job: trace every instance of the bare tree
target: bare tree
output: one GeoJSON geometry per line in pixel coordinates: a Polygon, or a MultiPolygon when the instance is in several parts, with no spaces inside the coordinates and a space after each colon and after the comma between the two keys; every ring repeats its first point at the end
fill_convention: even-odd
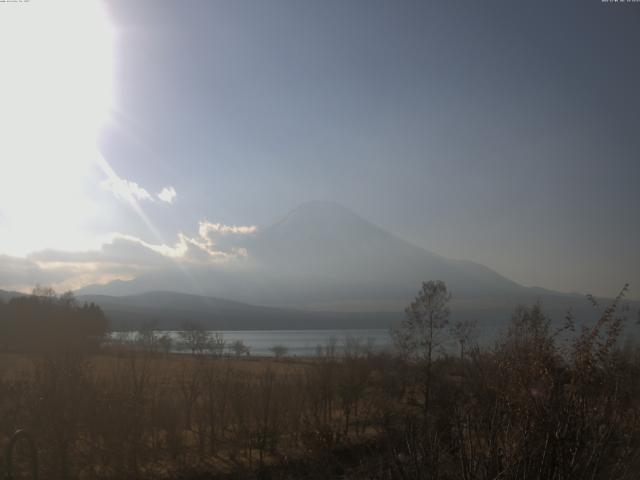
{"type": "Polygon", "coordinates": [[[55,291],[52,287],[44,286],[38,284],[32,290],[32,295],[39,298],[42,301],[47,301],[52,302],[56,300],[57,296],[55,291]]]}
{"type": "Polygon", "coordinates": [[[288,353],[288,349],[286,346],[282,345],[274,345],[269,349],[274,355],[277,359],[279,359],[287,355],[288,353]]]}
{"type": "Polygon", "coordinates": [[[324,357],[326,359],[334,359],[337,353],[338,341],[337,337],[331,335],[327,340],[324,346],[319,343],[316,347],[316,356],[320,357],[324,357]]]}
{"type": "Polygon", "coordinates": [[[196,322],[186,321],[182,325],[182,330],[178,334],[182,344],[188,348],[193,355],[201,355],[210,351],[215,340],[211,333],[205,329],[202,325],[196,322]]]}
{"type": "Polygon", "coordinates": [[[75,296],[72,291],[68,291],[60,295],[58,299],[58,303],[68,308],[72,308],[78,306],[75,296]]]}
{"type": "Polygon", "coordinates": [[[395,341],[401,352],[409,358],[413,359],[423,366],[423,389],[424,400],[423,407],[426,418],[428,412],[432,377],[432,367],[434,356],[434,351],[440,344],[442,331],[447,326],[450,310],[448,305],[451,297],[444,282],[439,280],[423,282],[421,290],[416,298],[405,310],[406,318],[397,329],[392,332],[395,341]]]}
{"type": "Polygon", "coordinates": [[[248,346],[246,346],[242,340],[237,340],[232,343],[230,348],[234,353],[236,356],[249,355],[250,350],[248,346]]]}
{"type": "Polygon", "coordinates": [[[477,321],[473,320],[468,320],[466,321],[460,321],[455,323],[450,330],[451,336],[458,342],[460,349],[460,359],[464,361],[465,350],[468,345],[476,340],[477,336],[477,321]]]}
{"type": "Polygon", "coordinates": [[[222,333],[218,332],[209,333],[208,345],[208,349],[211,354],[216,357],[222,357],[224,353],[224,350],[226,346],[226,342],[222,333]]]}
{"type": "Polygon", "coordinates": [[[136,344],[142,349],[149,352],[155,352],[158,346],[157,342],[158,340],[158,336],[156,332],[157,325],[157,321],[153,320],[155,321],[144,322],[140,327],[136,334],[136,344]]]}
{"type": "Polygon", "coordinates": [[[157,342],[158,346],[162,352],[166,355],[167,355],[171,352],[173,343],[173,339],[167,334],[166,333],[157,338],[157,342]]]}

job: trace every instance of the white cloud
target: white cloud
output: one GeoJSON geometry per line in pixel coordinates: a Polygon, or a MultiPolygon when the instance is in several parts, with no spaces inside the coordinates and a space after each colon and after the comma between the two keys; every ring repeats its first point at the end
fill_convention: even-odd
{"type": "Polygon", "coordinates": [[[130,280],[144,274],[160,272],[178,265],[189,268],[239,267],[245,263],[235,263],[247,257],[250,253],[240,244],[239,237],[254,233],[258,229],[254,226],[233,226],[203,221],[198,224],[198,232],[192,237],[179,232],[175,244],[150,243],[134,236],[115,234],[98,249],[85,251],[42,250],[30,254],[25,257],[13,257],[0,254],[0,289],[16,289],[27,291],[39,283],[53,286],[57,290],[76,289],[90,284],[103,283],[118,279],[123,280],[130,280]]]}
{"type": "Polygon", "coordinates": [[[164,187],[161,192],[157,194],[157,197],[162,201],[167,203],[172,204],[177,195],[176,191],[173,187],[169,186],[170,187],[164,187]]]}
{"type": "Polygon", "coordinates": [[[148,248],[167,257],[187,262],[203,264],[218,264],[228,262],[234,259],[248,256],[247,249],[237,245],[226,246],[230,243],[233,244],[239,236],[243,236],[257,232],[257,226],[245,226],[227,225],[220,223],[212,223],[206,220],[199,223],[197,236],[192,237],[179,233],[177,243],[172,246],[143,244],[148,248]],[[225,241],[223,248],[218,241],[219,236],[232,237],[231,241],[225,241]]]}
{"type": "Polygon", "coordinates": [[[199,222],[198,233],[202,238],[213,243],[213,238],[217,235],[245,235],[254,233],[258,230],[256,226],[245,226],[227,225],[219,223],[212,223],[206,220],[199,222]]]}
{"type": "Polygon", "coordinates": [[[143,188],[136,183],[116,176],[111,176],[101,183],[101,187],[111,192],[119,199],[132,203],[139,200],[153,201],[153,198],[146,189],[143,188]]]}

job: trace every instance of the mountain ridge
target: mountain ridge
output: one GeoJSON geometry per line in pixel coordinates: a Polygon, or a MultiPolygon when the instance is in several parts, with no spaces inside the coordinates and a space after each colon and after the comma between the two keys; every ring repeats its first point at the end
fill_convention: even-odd
{"type": "Polygon", "coordinates": [[[326,311],[318,312],[260,306],[213,297],[162,291],[153,291],[142,294],[121,296],[97,295],[77,295],[78,302],[94,302],[102,308],[110,323],[110,328],[114,330],[133,330],[143,327],[151,327],[157,329],[180,329],[185,321],[197,322],[205,328],[213,330],[294,330],[348,328],[389,328],[401,318],[400,313],[380,312],[336,312],[326,311]]]}
{"type": "Polygon", "coordinates": [[[249,253],[251,267],[235,271],[228,269],[192,268],[185,272],[179,269],[144,275],[128,282],[122,281],[77,292],[80,298],[99,293],[111,293],[110,297],[98,300],[121,321],[128,319],[139,323],[143,318],[151,319],[150,312],[160,315],[175,328],[186,311],[175,308],[184,298],[175,295],[190,295],[192,316],[206,323],[210,315],[216,325],[231,329],[254,328],[338,328],[382,326],[386,329],[402,318],[403,310],[415,297],[424,280],[444,280],[452,293],[451,322],[477,320],[486,329],[499,328],[507,323],[515,307],[541,301],[544,309],[555,322],[562,323],[569,309],[580,319],[593,319],[597,314],[582,295],[557,292],[539,287],[525,287],[501,275],[487,266],[467,260],[448,259],[407,241],[357,215],[339,204],[323,202],[310,202],[297,207],[277,221],[245,239],[242,245],[249,253]],[[113,294],[136,295],[143,299],[146,292],[154,292],[154,301],[115,300],[113,294]],[[172,312],[172,322],[165,312],[172,312]],[[158,303],[164,305],[164,310],[157,308],[158,303]]]}
{"type": "Polygon", "coordinates": [[[211,269],[205,271],[195,268],[189,272],[193,283],[197,285],[199,290],[190,288],[184,281],[179,281],[180,271],[141,276],[129,282],[119,281],[104,285],[92,285],[79,290],[78,294],[103,293],[118,295],[156,290],[177,290],[186,293],[198,293],[250,303],[286,307],[327,302],[390,298],[407,300],[425,279],[445,279],[451,290],[460,295],[470,295],[520,291],[525,288],[484,265],[467,260],[449,259],[409,242],[361,217],[339,203],[314,201],[304,203],[290,211],[271,225],[259,229],[256,234],[242,240],[241,246],[247,249],[252,271],[234,272],[211,269]]]}

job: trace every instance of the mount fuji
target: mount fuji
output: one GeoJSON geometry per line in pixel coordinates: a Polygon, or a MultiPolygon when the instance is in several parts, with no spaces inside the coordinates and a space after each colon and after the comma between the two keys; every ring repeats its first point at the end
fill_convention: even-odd
{"type": "MultiPolygon", "coordinates": [[[[175,268],[141,276],[131,281],[118,281],[103,285],[88,286],[76,292],[79,297],[94,298],[98,294],[109,305],[124,301],[124,297],[157,292],[187,294],[285,310],[364,313],[388,312],[390,318],[397,318],[425,280],[444,280],[453,295],[452,307],[453,317],[457,319],[489,319],[504,324],[515,305],[542,301],[546,311],[562,319],[569,308],[576,312],[589,312],[589,305],[581,295],[560,293],[535,287],[525,287],[501,275],[488,267],[471,261],[449,259],[410,243],[364,219],[341,205],[330,202],[308,202],[294,209],[277,222],[243,239],[241,246],[248,251],[247,262],[240,269],[205,267],[183,269],[175,268]]],[[[154,295],[156,304],[161,295],[154,295]]]]}

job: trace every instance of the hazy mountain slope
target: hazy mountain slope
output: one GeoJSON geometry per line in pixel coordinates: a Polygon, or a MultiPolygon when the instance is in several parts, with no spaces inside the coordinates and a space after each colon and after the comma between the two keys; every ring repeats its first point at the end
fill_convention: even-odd
{"type": "Polygon", "coordinates": [[[375,288],[375,295],[406,292],[407,287],[415,288],[417,282],[431,278],[445,279],[452,289],[461,293],[483,291],[501,291],[517,289],[518,285],[483,266],[469,262],[449,260],[409,243],[363,219],[340,205],[326,202],[311,202],[302,205],[290,213],[281,221],[260,231],[247,245],[249,252],[263,270],[272,274],[276,272],[283,276],[306,278],[329,279],[355,291],[375,288]]]}
{"type": "Polygon", "coordinates": [[[423,280],[443,279],[457,296],[471,296],[520,292],[526,289],[482,265],[467,261],[447,259],[403,240],[363,219],[349,210],[337,204],[328,202],[308,202],[295,209],[274,225],[262,229],[254,236],[246,240],[244,245],[249,252],[251,269],[237,272],[211,269],[191,269],[188,276],[178,270],[143,276],[130,282],[114,282],[105,286],[93,286],[82,289],[78,293],[93,294],[103,293],[112,295],[135,294],[155,290],[168,290],[209,295],[251,303],[279,306],[295,306],[299,308],[344,302],[360,302],[366,310],[366,302],[394,301],[404,303],[414,295],[423,280]]]}
{"type": "MultiPolygon", "coordinates": [[[[109,293],[113,295],[134,295],[123,297],[79,297],[93,300],[103,307],[116,325],[134,326],[146,321],[157,320],[160,327],[175,328],[185,319],[196,320],[218,329],[336,328],[388,326],[401,317],[403,310],[419,291],[422,280],[444,279],[453,294],[451,321],[477,320],[485,332],[501,330],[518,304],[530,305],[541,300],[545,311],[558,323],[562,322],[569,308],[581,320],[591,321],[597,314],[583,296],[520,286],[483,265],[468,261],[447,259],[403,240],[334,203],[313,202],[302,205],[271,226],[262,229],[244,244],[250,255],[250,268],[234,271],[208,268],[166,271],[141,277],[130,282],[114,282],[108,285],[86,288],[81,293],[109,293]]],[[[634,302],[631,309],[637,310],[640,303],[634,302]]]]}
{"type": "Polygon", "coordinates": [[[0,290],[0,300],[6,302],[13,298],[21,296],[25,295],[24,294],[19,292],[10,291],[0,290]]]}
{"type": "Polygon", "coordinates": [[[100,305],[109,320],[111,329],[134,329],[146,324],[162,329],[179,329],[184,321],[194,321],[214,330],[271,329],[366,328],[388,328],[401,317],[400,313],[360,313],[296,311],[257,306],[215,298],[171,292],[149,292],[144,294],[118,297],[103,295],[78,295],[79,302],[93,302],[100,305]]]}
{"type": "MultiPolygon", "coordinates": [[[[311,329],[373,328],[391,328],[403,318],[403,305],[390,312],[346,312],[281,309],[253,305],[216,298],[170,292],[149,292],[144,294],[125,296],[85,295],[77,297],[80,302],[93,302],[101,306],[108,318],[112,329],[135,329],[146,324],[161,329],[179,329],[185,320],[196,321],[212,330],[311,329]]],[[[515,306],[522,304],[529,305],[541,299],[545,311],[558,326],[563,322],[570,308],[578,323],[594,321],[598,314],[586,299],[580,296],[550,295],[541,297],[513,295],[495,297],[488,296],[469,299],[454,297],[451,304],[451,322],[476,320],[484,339],[496,339],[508,321],[515,306]]],[[[640,307],[640,302],[630,302],[631,311],[625,332],[638,335],[638,328],[634,323],[634,314],[640,307]]]]}

